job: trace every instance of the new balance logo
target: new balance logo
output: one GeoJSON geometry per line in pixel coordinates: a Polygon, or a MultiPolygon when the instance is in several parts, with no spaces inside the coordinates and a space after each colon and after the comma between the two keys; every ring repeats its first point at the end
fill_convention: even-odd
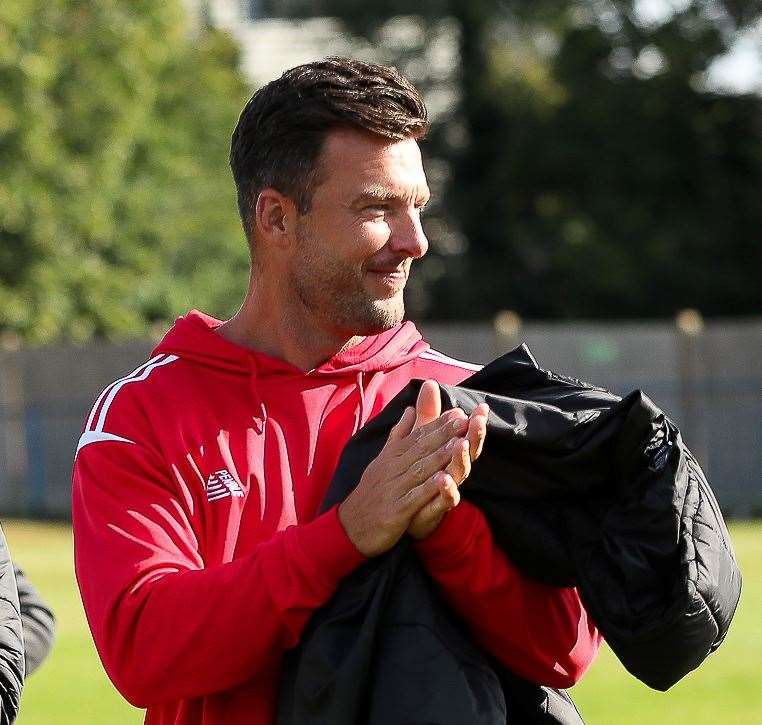
{"type": "Polygon", "coordinates": [[[244,493],[239,484],[227,469],[221,469],[209,475],[206,485],[207,500],[210,502],[227,497],[243,497],[244,493]]]}

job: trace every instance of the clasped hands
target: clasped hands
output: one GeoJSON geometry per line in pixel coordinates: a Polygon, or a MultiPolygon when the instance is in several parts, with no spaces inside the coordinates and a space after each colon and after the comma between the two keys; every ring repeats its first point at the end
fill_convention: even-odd
{"type": "Polygon", "coordinates": [[[378,555],[393,547],[406,532],[418,540],[426,538],[436,529],[448,511],[460,502],[460,494],[458,488],[469,475],[472,463],[481,453],[486,435],[486,426],[489,410],[486,404],[479,404],[469,417],[458,407],[441,414],[441,400],[439,387],[433,380],[423,382],[414,408],[408,407],[390,433],[387,441],[380,453],[367,467],[358,484],[339,507],[339,518],[350,539],[361,553],[369,557],[378,555]]]}

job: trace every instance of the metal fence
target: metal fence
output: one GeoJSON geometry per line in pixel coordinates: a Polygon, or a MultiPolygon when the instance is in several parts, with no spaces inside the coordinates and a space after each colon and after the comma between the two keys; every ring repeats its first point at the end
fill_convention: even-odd
{"type": "MultiPolygon", "coordinates": [[[[668,323],[534,323],[521,326],[422,324],[424,334],[434,347],[455,357],[483,363],[526,341],[542,366],[588,380],[622,394],[640,387],[679,424],[686,440],[703,465],[727,516],[745,517],[762,515],[762,370],[762,319],[714,321],[695,329],[682,329],[668,323]]],[[[70,477],[73,454],[87,411],[100,390],[120,375],[130,371],[146,358],[153,344],[143,341],[126,344],[93,344],[85,347],[59,346],[0,352],[0,514],[46,517],[68,517],[70,510],[70,477]]]]}

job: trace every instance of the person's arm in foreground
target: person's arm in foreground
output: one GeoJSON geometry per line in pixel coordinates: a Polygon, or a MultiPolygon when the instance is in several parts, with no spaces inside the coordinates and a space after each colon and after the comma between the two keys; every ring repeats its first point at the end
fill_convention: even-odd
{"type": "Polygon", "coordinates": [[[16,585],[13,568],[3,533],[0,528],[0,725],[10,725],[15,719],[18,712],[24,679],[24,662],[22,630],[16,585]]]}
{"type": "Polygon", "coordinates": [[[36,670],[48,655],[52,647],[55,635],[55,618],[51,610],[42,599],[39,593],[21,569],[15,566],[15,575],[18,592],[24,642],[25,667],[27,677],[36,670]]]}
{"type": "Polygon", "coordinates": [[[445,445],[457,432],[449,415],[413,432],[415,417],[410,408],[395,427],[380,455],[368,466],[359,484],[338,510],[334,508],[309,523],[285,529],[259,545],[252,554],[221,565],[204,567],[203,551],[188,516],[194,505],[166,475],[162,461],[143,444],[105,441],[83,447],[76,458],[73,486],[73,517],[77,576],[91,631],[108,674],[125,697],[138,706],[199,696],[234,687],[279,661],[281,652],[295,645],[310,614],[330,597],[340,580],[364,559],[389,549],[404,534],[414,514],[439,493],[439,472],[452,455],[445,445]]]}
{"type": "MultiPolygon", "coordinates": [[[[552,587],[527,577],[514,566],[495,543],[485,517],[477,507],[452,495],[457,504],[447,512],[441,500],[434,500],[426,509],[430,511],[439,508],[439,515],[423,521],[424,511],[412,522],[410,533],[417,541],[416,546],[419,556],[430,575],[439,585],[448,601],[463,618],[482,645],[515,673],[531,681],[556,687],[569,687],[579,680],[596,656],[602,639],[583,607],[576,589],[552,587]]],[[[480,454],[485,439],[487,410],[485,406],[472,415],[467,438],[458,448],[448,469],[450,488],[456,488],[470,473],[471,462],[480,454]]],[[[421,423],[440,414],[439,387],[426,383],[418,402],[418,418],[421,423]]]]}

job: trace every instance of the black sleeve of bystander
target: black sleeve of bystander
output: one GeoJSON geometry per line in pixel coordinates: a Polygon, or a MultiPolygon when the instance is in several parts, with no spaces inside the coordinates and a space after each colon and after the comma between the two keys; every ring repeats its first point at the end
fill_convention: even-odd
{"type": "Polygon", "coordinates": [[[2,530],[0,530],[0,725],[9,725],[14,721],[18,711],[24,678],[24,648],[17,590],[13,567],[2,530]]]}
{"type": "Polygon", "coordinates": [[[48,655],[52,647],[55,635],[55,618],[53,613],[21,569],[15,567],[15,572],[24,640],[25,669],[27,677],[36,670],[48,655]]]}

